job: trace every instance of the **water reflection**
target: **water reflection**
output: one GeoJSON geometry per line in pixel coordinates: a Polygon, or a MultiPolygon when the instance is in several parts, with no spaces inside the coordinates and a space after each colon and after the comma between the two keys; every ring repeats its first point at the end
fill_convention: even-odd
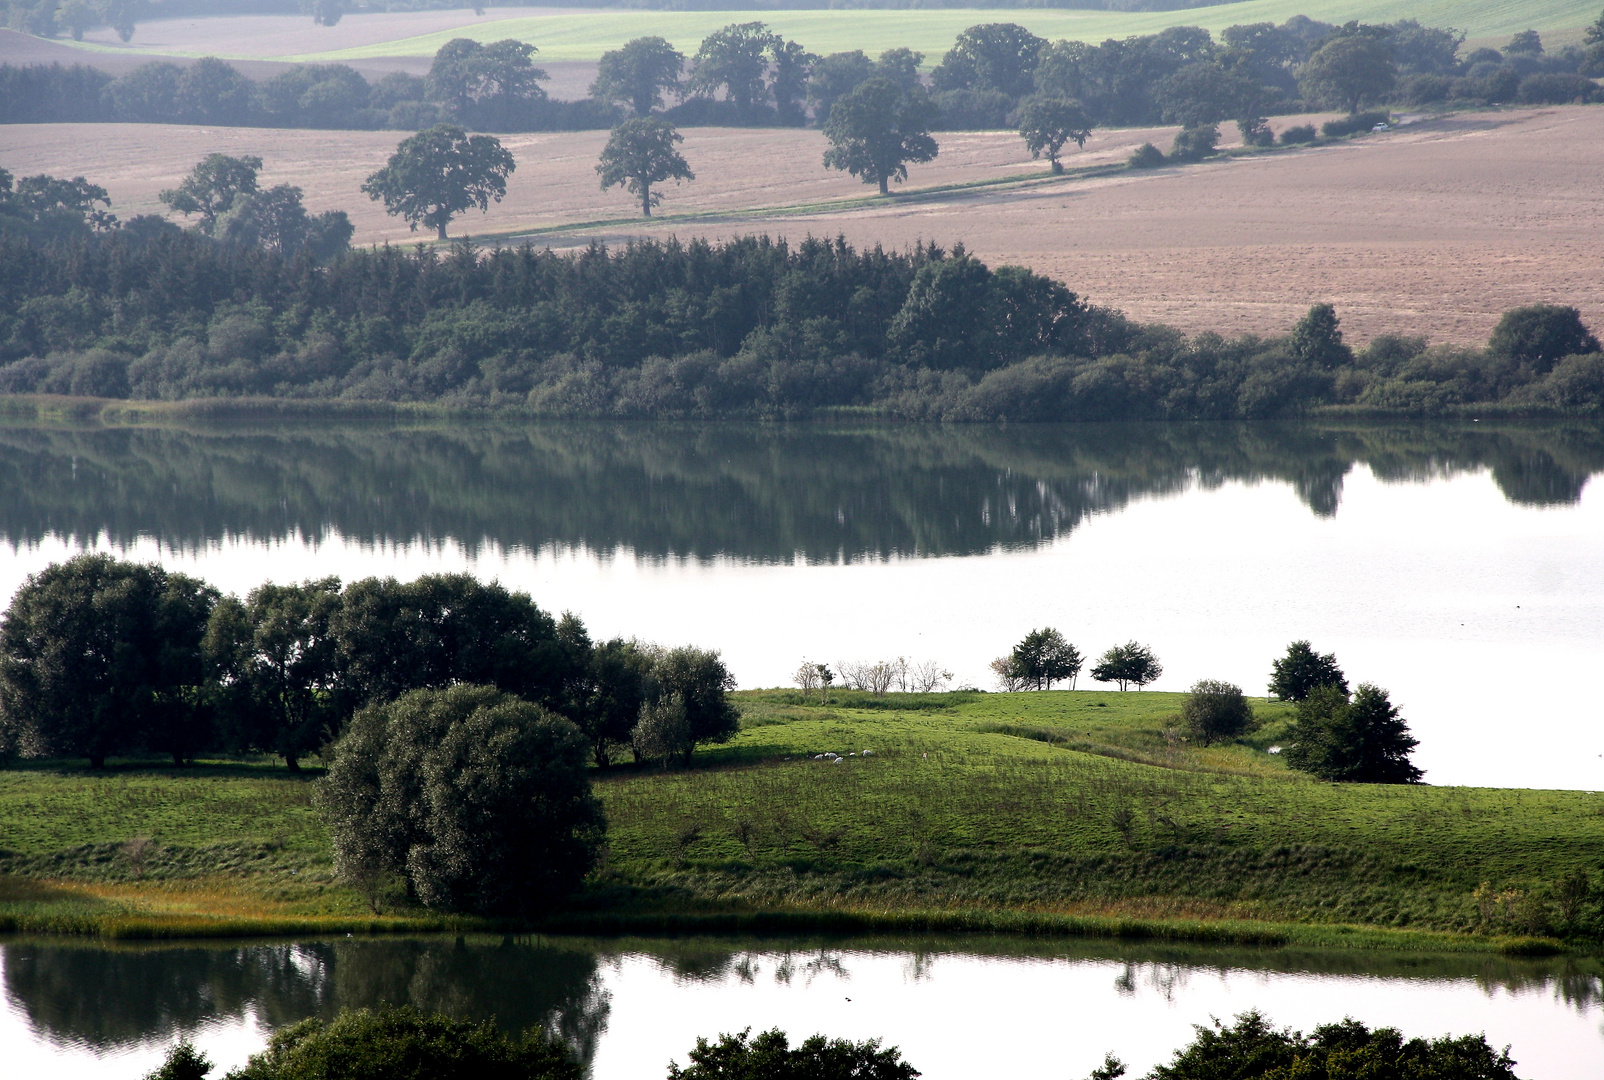
{"type": "Polygon", "coordinates": [[[1535,506],[1575,504],[1590,476],[1604,469],[1604,429],[1578,424],[1259,425],[715,425],[560,423],[517,426],[484,423],[429,426],[307,426],[252,430],[14,426],[0,429],[0,533],[16,545],[54,537],[127,544],[145,536],[186,551],[233,536],[320,540],[333,533],[366,543],[457,540],[467,547],[625,549],[646,557],[734,558],[751,562],[822,561],[907,555],[961,555],[1032,546],[1065,536],[1089,515],[1118,509],[1138,498],[1261,479],[1288,484],[1316,516],[1336,514],[1348,472],[1362,463],[1383,480],[1422,482],[1486,468],[1510,502],[1535,506]]]}

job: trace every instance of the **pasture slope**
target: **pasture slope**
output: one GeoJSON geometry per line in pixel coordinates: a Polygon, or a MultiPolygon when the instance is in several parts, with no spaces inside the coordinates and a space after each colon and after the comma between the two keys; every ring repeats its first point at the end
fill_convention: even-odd
{"type": "MultiPolygon", "coordinates": [[[[504,202],[457,219],[452,235],[571,249],[597,240],[616,245],[639,237],[721,238],[761,232],[791,238],[843,235],[858,246],[962,243],[992,264],[1021,264],[1058,279],[1091,300],[1192,332],[1282,334],[1313,302],[1335,302],[1350,340],[1362,343],[1379,333],[1421,334],[1435,341],[1481,345],[1503,311],[1536,301],[1576,305],[1595,329],[1604,325],[1604,192],[1593,180],[1604,168],[1604,107],[1564,107],[1450,115],[1320,149],[1254,154],[1179,168],[1132,172],[1117,167],[1144,140],[1167,146],[1176,129],[1103,129],[1066,159],[1072,174],[1053,180],[1011,132],[939,132],[940,157],[914,169],[902,193],[883,201],[852,177],[823,167],[824,138],[818,130],[686,128],[683,151],[698,180],[665,187],[660,216],[642,222],[626,193],[600,191],[593,168],[606,132],[538,133],[502,137],[519,162],[504,202]]],[[[119,216],[162,212],[156,193],[177,183],[205,153],[258,154],[266,160],[263,182],[301,185],[309,208],[348,210],[360,244],[422,240],[360,193],[360,184],[393,150],[396,133],[117,124],[0,127],[1,163],[17,174],[83,175],[107,187],[119,216]]],[[[1323,118],[1275,117],[1274,128],[1323,118]]]]}
{"type": "MultiPolygon", "coordinates": [[[[1576,792],[1323,784],[1288,770],[1270,749],[1285,733],[1289,707],[1258,701],[1261,729],[1236,744],[1190,747],[1173,729],[1180,695],[1106,691],[872,696],[838,691],[827,704],[785,690],[738,693],[744,728],[730,744],[701,753],[690,771],[615,769],[596,778],[611,826],[608,860],[580,904],[543,925],[552,930],[799,929],[958,929],[1145,936],[1262,944],[1363,945],[1447,950],[1552,949],[1566,925],[1560,882],[1577,869],[1592,874],[1604,832],[1604,794],[1576,792]]],[[[332,877],[327,840],[309,805],[309,783],[267,763],[204,762],[184,771],[130,760],[98,776],[74,762],[17,765],[0,772],[0,926],[132,937],[487,925],[438,917],[384,897],[379,912],[332,877]]]]}
{"type": "Polygon", "coordinates": [[[816,53],[908,47],[925,53],[927,67],[935,65],[960,31],[979,22],[1013,21],[1048,39],[1097,40],[1153,33],[1174,25],[1198,25],[1217,33],[1230,25],[1266,21],[1281,22],[1298,14],[1338,23],[1354,20],[1381,22],[1414,17],[1425,24],[1465,30],[1473,41],[1502,41],[1520,30],[1537,29],[1553,43],[1580,39],[1581,29],[1599,17],[1598,0],[1245,0],[1235,3],[1165,12],[1113,12],[1045,8],[741,10],[661,11],[614,8],[490,8],[482,18],[469,11],[349,14],[333,28],[317,27],[303,16],[190,19],[142,23],[132,43],[124,45],[108,30],[93,32],[77,48],[102,53],[150,52],[171,55],[310,62],[340,62],[431,54],[452,37],[468,37],[488,41],[511,37],[537,44],[542,62],[589,61],[635,37],[660,34],[689,55],[704,36],[731,22],[759,20],[816,53]]]}

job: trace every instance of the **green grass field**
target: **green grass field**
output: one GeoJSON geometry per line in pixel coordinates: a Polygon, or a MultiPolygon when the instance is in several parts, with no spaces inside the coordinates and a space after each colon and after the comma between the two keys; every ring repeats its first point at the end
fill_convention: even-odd
{"type": "MultiPolygon", "coordinates": [[[[1564,932],[1568,924],[1557,884],[1572,870],[1597,871],[1604,848],[1604,793],[1325,784],[1289,771],[1269,749],[1284,735],[1289,708],[1259,701],[1260,730],[1231,746],[1190,747],[1173,727],[1179,694],[1091,691],[1027,694],[837,695],[826,705],[781,690],[740,693],[744,730],[730,744],[702,753],[691,771],[619,770],[597,777],[611,825],[608,857],[575,928],[595,928],[598,910],[635,929],[678,918],[760,918],[772,927],[805,927],[837,915],[864,929],[937,928],[1159,931],[1181,925],[1189,938],[1282,941],[1463,947],[1564,932]],[[825,750],[848,756],[838,763],[814,759],[825,750]]],[[[408,929],[449,924],[420,911],[388,906],[377,918],[354,892],[334,881],[325,836],[309,805],[309,781],[268,764],[212,763],[185,770],[130,762],[98,776],[71,762],[0,770],[0,926],[122,935],[183,935],[352,928],[408,929]]]]}
{"type": "MultiPolygon", "coordinates": [[[[926,67],[935,65],[960,31],[979,22],[1014,21],[1047,38],[1093,41],[1152,33],[1174,25],[1199,25],[1217,33],[1230,25],[1266,21],[1281,22],[1298,13],[1336,23],[1356,19],[1375,23],[1413,17],[1427,25],[1464,29],[1472,40],[1503,40],[1528,27],[1544,33],[1552,43],[1580,39],[1581,29],[1600,16],[1599,0],[1247,0],[1180,11],[1139,13],[1030,8],[881,10],[845,9],[767,11],[661,11],[604,9],[482,21],[460,29],[353,48],[258,59],[327,62],[390,56],[432,55],[450,38],[467,37],[488,41],[511,37],[534,43],[543,61],[589,61],[637,36],[661,35],[689,54],[708,33],[732,22],[758,20],[820,54],[859,48],[874,53],[891,47],[907,47],[926,53],[926,67]]],[[[113,46],[81,44],[82,48],[121,52],[113,46]]]]}

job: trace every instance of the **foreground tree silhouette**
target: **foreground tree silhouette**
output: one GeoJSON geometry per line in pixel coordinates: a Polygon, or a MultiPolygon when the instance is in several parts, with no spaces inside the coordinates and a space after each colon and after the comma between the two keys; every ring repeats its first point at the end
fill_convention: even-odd
{"type": "Polygon", "coordinates": [[[889,195],[889,181],[905,181],[908,163],[925,163],[937,157],[938,145],[929,133],[932,109],[922,90],[907,92],[888,79],[876,77],[861,84],[834,105],[823,131],[832,145],[824,154],[824,165],[859,176],[865,183],[878,184],[881,195],[889,195]]]}
{"type": "Polygon", "coordinates": [[[382,200],[388,213],[401,216],[415,232],[420,224],[436,229],[438,240],[447,239],[447,226],[454,216],[473,207],[486,211],[491,198],[500,203],[506,192],[506,180],[516,167],[513,157],[492,135],[469,135],[459,126],[442,123],[402,141],[385,166],[368,177],[361,190],[375,201],[382,200]]]}
{"type": "Polygon", "coordinates": [[[1026,99],[1020,108],[1018,130],[1035,160],[1045,155],[1049,160],[1052,174],[1060,174],[1064,171],[1059,156],[1064,145],[1072,139],[1082,149],[1091,132],[1091,121],[1082,106],[1072,99],[1050,96],[1039,96],[1026,99]]]}
{"type": "Polygon", "coordinates": [[[660,204],[662,195],[652,192],[652,186],[670,180],[695,180],[695,175],[674,146],[684,139],[669,122],[657,116],[634,117],[615,127],[596,167],[604,191],[615,186],[624,186],[641,200],[643,215],[650,218],[652,206],[660,204]]]}
{"type": "Polygon", "coordinates": [[[668,1080],[913,1080],[922,1074],[902,1059],[897,1047],[881,1050],[879,1039],[856,1043],[815,1034],[792,1049],[785,1033],[777,1028],[750,1038],[750,1028],[737,1035],[722,1034],[716,1044],[700,1037],[689,1055],[690,1065],[682,1070],[675,1062],[669,1065],[668,1080]]]}
{"type": "Polygon", "coordinates": [[[604,52],[599,63],[597,77],[590,88],[591,95],[598,100],[611,103],[619,102],[628,104],[637,116],[646,116],[662,103],[664,92],[678,92],[686,57],[660,36],[647,36],[630,40],[622,48],[604,52]]]}

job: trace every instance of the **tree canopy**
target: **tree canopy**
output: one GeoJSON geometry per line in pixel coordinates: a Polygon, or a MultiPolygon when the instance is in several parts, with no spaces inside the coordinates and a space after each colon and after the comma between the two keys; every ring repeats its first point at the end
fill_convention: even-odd
{"type": "Polygon", "coordinates": [[[700,1037],[685,1069],[671,1062],[668,1074],[669,1080],[913,1080],[922,1073],[904,1060],[896,1048],[881,1049],[879,1039],[860,1043],[814,1035],[791,1048],[787,1035],[777,1028],[752,1037],[749,1029],[738,1034],[721,1034],[716,1043],[700,1037]]]}
{"type": "Polygon", "coordinates": [[[1392,89],[1396,78],[1389,44],[1383,38],[1362,34],[1338,36],[1319,48],[1298,71],[1298,83],[1305,97],[1310,101],[1346,109],[1350,114],[1357,113],[1362,103],[1376,98],[1392,89]]]}
{"type": "Polygon", "coordinates": [[[1073,141],[1082,149],[1092,130],[1091,120],[1079,103],[1071,99],[1050,95],[1035,95],[1024,100],[1018,112],[1018,130],[1033,158],[1048,157],[1053,174],[1062,173],[1063,169],[1059,156],[1065,143],[1073,141]]]}
{"type": "Polygon", "coordinates": [[[258,174],[263,166],[262,157],[248,154],[239,158],[213,152],[197,163],[191,173],[177,188],[164,190],[159,193],[160,200],[172,209],[187,216],[194,214],[199,216],[201,231],[212,235],[218,217],[230,209],[239,195],[254,195],[258,190],[258,174]]]}
{"type": "Polygon", "coordinates": [[[427,77],[427,91],[431,99],[441,104],[452,119],[477,126],[497,128],[514,125],[519,115],[532,104],[546,99],[546,91],[538,84],[548,78],[545,71],[533,65],[532,56],[537,50],[533,45],[511,38],[486,44],[465,37],[448,41],[436,54],[427,77]]]}
{"type": "Polygon", "coordinates": [[[638,116],[625,121],[614,128],[596,167],[604,191],[615,186],[621,186],[640,199],[643,216],[650,217],[653,206],[660,205],[662,196],[652,188],[669,180],[694,180],[696,176],[675,146],[684,139],[672,124],[659,116],[638,116]]]}
{"type": "Polygon", "coordinates": [[[1082,664],[1082,657],[1078,650],[1064,638],[1061,632],[1053,628],[1045,628],[1032,631],[1013,648],[1010,658],[1010,669],[1029,687],[1036,690],[1051,690],[1054,682],[1067,681],[1073,684],[1082,664]]]}
{"type": "Polygon", "coordinates": [[[862,83],[832,107],[824,132],[831,145],[824,155],[824,165],[859,176],[865,183],[878,185],[881,195],[889,194],[889,181],[905,181],[908,164],[934,160],[939,149],[929,132],[930,104],[921,91],[905,91],[888,79],[876,77],[862,83]]]}
{"type": "Polygon", "coordinates": [[[1351,698],[1343,688],[1331,685],[1317,687],[1300,703],[1285,756],[1291,766],[1327,780],[1342,782],[1381,783],[1417,783],[1425,774],[1408,759],[1417,744],[1385,690],[1362,682],[1351,698]]]}
{"type": "Polygon", "coordinates": [[[1253,729],[1255,722],[1253,712],[1240,687],[1220,680],[1198,680],[1191,688],[1181,707],[1181,720],[1189,735],[1193,740],[1205,746],[1220,741],[1237,737],[1253,729]]]}
{"type": "Polygon", "coordinates": [[[1132,683],[1139,689],[1155,681],[1162,675],[1163,667],[1148,646],[1132,641],[1125,644],[1111,647],[1101,656],[1091,672],[1093,679],[1102,682],[1116,682],[1122,692],[1132,683]]]}
{"type": "Polygon", "coordinates": [[[487,211],[491,199],[499,203],[506,193],[506,180],[516,167],[513,157],[492,135],[468,135],[461,127],[441,123],[401,142],[384,167],[369,176],[361,188],[373,201],[383,200],[388,213],[401,216],[414,231],[420,224],[436,229],[438,239],[445,239],[447,226],[453,217],[472,207],[487,211]]]}
{"type": "Polygon", "coordinates": [[[940,90],[990,90],[1016,98],[1029,94],[1033,88],[1033,78],[1041,51],[1049,42],[1014,23],[992,23],[973,26],[961,32],[932,75],[933,84],[940,90]]]}
{"type": "Polygon", "coordinates": [[[1290,643],[1283,657],[1274,660],[1268,693],[1284,701],[1303,701],[1315,690],[1324,686],[1335,686],[1345,695],[1348,691],[1348,684],[1333,653],[1317,654],[1306,639],[1290,643]]]}
{"type": "Polygon", "coordinates": [[[740,113],[747,113],[763,102],[766,95],[765,81],[769,67],[769,55],[775,36],[763,22],[754,21],[726,26],[703,39],[693,59],[688,85],[695,93],[711,95],[722,89],[740,113]]]}
{"type": "Polygon", "coordinates": [[[629,104],[637,117],[645,116],[661,105],[665,93],[678,93],[686,57],[660,36],[647,36],[631,40],[619,49],[604,52],[599,62],[597,76],[589,89],[592,96],[602,101],[629,104]]]}
{"type": "Polygon", "coordinates": [[[360,711],[334,748],[333,760],[315,798],[333,839],[337,872],[377,899],[387,878],[404,878],[408,893],[426,906],[446,911],[523,916],[542,911],[568,897],[595,864],[606,827],[599,801],[592,795],[586,769],[589,745],[575,724],[538,706],[486,686],[458,684],[443,690],[419,690],[360,711]]]}

